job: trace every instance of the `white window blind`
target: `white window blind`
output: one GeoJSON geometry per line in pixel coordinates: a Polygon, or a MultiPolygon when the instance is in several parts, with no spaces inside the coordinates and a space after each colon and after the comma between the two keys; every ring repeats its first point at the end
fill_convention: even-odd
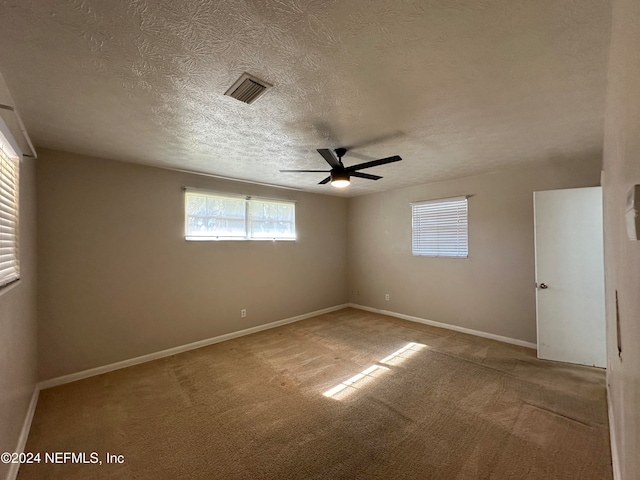
{"type": "Polygon", "coordinates": [[[19,161],[13,152],[0,141],[0,288],[19,278],[18,237],[18,189],[19,161]]]}
{"type": "Polygon", "coordinates": [[[431,201],[419,202],[411,204],[412,210],[412,251],[413,255],[441,257],[451,257],[464,258],[468,257],[468,209],[466,196],[431,201]]]}
{"type": "Polygon", "coordinates": [[[257,199],[249,201],[249,233],[251,238],[258,239],[295,239],[295,203],[289,202],[257,199]]]}
{"type": "Polygon", "coordinates": [[[185,193],[185,239],[190,240],[295,240],[295,202],[219,194],[196,190],[187,189],[185,193]]]}

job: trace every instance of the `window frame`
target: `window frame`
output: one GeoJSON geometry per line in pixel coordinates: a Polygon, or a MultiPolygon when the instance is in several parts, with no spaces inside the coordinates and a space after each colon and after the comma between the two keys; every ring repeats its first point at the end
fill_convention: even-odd
{"type": "Polygon", "coordinates": [[[411,242],[412,256],[437,258],[469,259],[469,243],[468,226],[469,218],[468,201],[469,195],[421,201],[411,203],[411,225],[412,229],[411,242]],[[429,220],[444,222],[449,225],[435,224],[430,228],[418,223],[428,224],[429,220]],[[426,205],[436,206],[429,212],[426,205]],[[451,224],[453,220],[457,221],[456,225],[451,224]],[[439,238],[446,241],[438,243],[439,238]],[[424,238],[430,237],[431,241],[424,238]],[[438,205],[441,210],[437,211],[438,205]]]}
{"type": "Polygon", "coordinates": [[[9,139],[4,133],[4,129],[0,129],[0,291],[21,279],[19,239],[20,195],[19,189],[20,185],[20,156],[12,146],[9,139]],[[9,253],[1,253],[8,248],[9,253]]]}
{"type": "Polygon", "coordinates": [[[287,199],[262,197],[261,196],[234,194],[190,187],[183,187],[184,193],[183,201],[184,209],[184,239],[187,241],[287,241],[297,241],[296,220],[296,201],[287,199]],[[189,214],[187,210],[187,196],[190,194],[206,196],[222,199],[241,200],[244,202],[244,235],[189,235],[189,214]],[[293,222],[287,222],[292,224],[293,230],[292,236],[257,236],[253,234],[253,222],[255,221],[252,217],[251,208],[254,203],[284,204],[293,208],[293,222]]]}

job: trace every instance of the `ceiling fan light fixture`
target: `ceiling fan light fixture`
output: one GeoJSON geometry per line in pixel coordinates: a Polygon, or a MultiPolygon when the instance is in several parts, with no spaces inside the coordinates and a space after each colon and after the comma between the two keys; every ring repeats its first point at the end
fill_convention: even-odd
{"type": "Polygon", "coordinates": [[[345,167],[341,159],[346,152],[346,148],[338,148],[333,151],[329,149],[317,149],[318,153],[324,158],[331,168],[331,170],[280,170],[280,172],[330,172],[330,175],[321,180],[318,184],[323,185],[330,183],[333,187],[340,188],[344,188],[350,185],[350,176],[371,180],[378,180],[382,178],[381,176],[364,173],[360,172],[360,170],[395,162],[403,159],[398,155],[349,166],[345,167]]]}
{"type": "Polygon", "coordinates": [[[331,171],[331,186],[338,188],[343,188],[347,187],[350,183],[350,177],[348,172],[342,171],[331,171]]]}

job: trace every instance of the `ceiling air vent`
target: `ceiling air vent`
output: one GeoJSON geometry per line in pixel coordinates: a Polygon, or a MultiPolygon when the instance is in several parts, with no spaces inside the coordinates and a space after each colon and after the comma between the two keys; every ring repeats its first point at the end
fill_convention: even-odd
{"type": "Polygon", "coordinates": [[[268,89],[273,86],[247,73],[244,73],[225,93],[225,95],[232,97],[245,103],[250,104],[256,100],[268,89]]]}

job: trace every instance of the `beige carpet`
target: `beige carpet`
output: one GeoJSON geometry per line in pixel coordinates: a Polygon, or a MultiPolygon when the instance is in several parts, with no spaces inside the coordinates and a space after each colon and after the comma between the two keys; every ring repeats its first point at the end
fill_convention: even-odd
{"type": "Polygon", "coordinates": [[[353,309],[347,309],[186,353],[42,391],[27,445],[26,452],[81,452],[96,452],[104,463],[106,452],[124,455],[124,464],[42,464],[22,465],[18,479],[381,479],[550,479],[603,480],[612,479],[603,370],[536,360],[535,351],[353,309]]]}

